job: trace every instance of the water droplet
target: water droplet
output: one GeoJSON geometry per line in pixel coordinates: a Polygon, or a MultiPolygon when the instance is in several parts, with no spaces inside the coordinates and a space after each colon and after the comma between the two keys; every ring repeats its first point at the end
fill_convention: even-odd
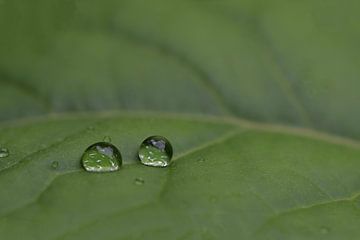
{"type": "Polygon", "coordinates": [[[330,229],[326,227],[322,227],[321,226],[320,231],[322,234],[326,234],[330,232],[330,229]]]}
{"type": "Polygon", "coordinates": [[[51,164],[51,168],[56,169],[59,167],[59,162],[57,161],[53,161],[51,164]]]}
{"type": "Polygon", "coordinates": [[[161,136],[152,136],[144,140],[140,147],[139,152],[139,157],[141,161],[141,163],[148,166],[161,167],[165,167],[169,165],[173,154],[173,150],[171,145],[169,141],[165,138],[161,136]]]}
{"type": "Polygon", "coordinates": [[[6,148],[0,148],[0,158],[4,158],[9,156],[9,150],[6,148]]]}
{"type": "Polygon", "coordinates": [[[104,143],[105,142],[111,143],[112,141],[111,137],[109,136],[105,136],[103,139],[104,143]]]}
{"type": "Polygon", "coordinates": [[[93,172],[110,172],[115,171],[119,169],[122,163],[122,158],[120,153],[118,149],[113,145],[109,143],[104,142],[100,142],[94,144],[87,148],[82,157],[82,164],[86,171],[93,172]]]}
{"type": "Polygon", "coordinates": [[[136,185],[143,185],[145,183],[144,179],[140,178],[136,178],[134,182],[136,185]]]}
{"type": "Polygon", "coordinates": [[[200,158],[199,157],[198,162],[201,163],[205,162],[205,158],[200,158]]]}

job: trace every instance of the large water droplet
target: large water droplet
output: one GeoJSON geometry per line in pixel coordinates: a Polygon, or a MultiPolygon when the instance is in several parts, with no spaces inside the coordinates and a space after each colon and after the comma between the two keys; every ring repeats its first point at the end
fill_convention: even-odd
{"type": "Polygon", "coordinates": [[[120,153],[118,149],[113,145],[109,143],[104,142],[100,142],[94,144],[87,148],[82,157],[82,164],[86,171],[93,172],[110,172],[115,171],[119,169],[122,163],[122,158],[120,153]]]}
{"type": "Polygon", "coordinates": [[[142,164],[149,166],[161,167],[165,167],[169,165],[173,154],[173,150],[171,145],[169,141],[165,138],[161,136],[152,136],[144,140],[140,147],[139,152],[139,157],[141,161],[142,164]]]}
{"type": "Polygon", "coordinates": [[[6,148],[0,148],[0,158],[4,158],[9,156],[9,150],[6,148]]]}

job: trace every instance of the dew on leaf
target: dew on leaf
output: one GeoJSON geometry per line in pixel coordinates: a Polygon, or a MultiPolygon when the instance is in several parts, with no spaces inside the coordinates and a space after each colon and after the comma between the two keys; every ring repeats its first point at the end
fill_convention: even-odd
{"type": "Polygon", "coordinates": [[[143,185],[145,183],[144,179],[140,178],[136,178],[134,181],[135,184],[138,185],[143,185]]]}
{"type": "Polygon", "coordinates": [[[0,148],[0,158],[4,158],[9,156],[9,150],[6,148],[0,148]]]}
{"type": "Polygon", "coordinates": [[[117,171],[120,167],[122,163],[122,158],[119,150],[113,145],[109,143],[104,142],[100,142],[92,145],[86,149],[81,159],[82,165],[86,171],[91,172],[108,172],[117,171]]]}
{"type": "Polygon", "coordinates": [[[51,168],[54,169],[58,169],[59,165],[59,162],[57,161],[53,161],[51,164],[51,168]]]}
{"type": "Polygon", "coordinates": [[[173,154],[173,150],[171,145],[169,141],[165,138],[161,136],[152,136],[144,140],[140,147],[139,152],[139,157],[141,161],[142,164],[149,166],[160,167],[164,167],[168,166],[171,162],[171,159],[173,154]]]}

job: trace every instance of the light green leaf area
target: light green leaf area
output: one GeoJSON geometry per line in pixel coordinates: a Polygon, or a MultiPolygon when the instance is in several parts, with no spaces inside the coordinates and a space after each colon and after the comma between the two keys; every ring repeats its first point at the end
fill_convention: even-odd
{"type": "Polygon", "coordinates": [[[311,131],[257,124],[236,119],[228,119],[182,116],[110,113],[96,116],[90,115],[59,116],[3,125],[1,129],[0,142],[10,150],[10,157],[1,159],[0,174],[0,231],[2,239],[56,239],[282,239],[358,239],[360,219],[360,178],[358,171],[360,164],[360,145],[355,142],[311,131]],[[113,143],[120,148],[125,163],[119,172],[101,174],[87,173],[80,165],[80,157],[87,146],[110,135],[113,143]],[[169,168],[155,168],[142,165],[136,156],[139,144],[148,136],[155,133],[167,136],[175,150],[174,162],[169,168]],[[51,165],[55,160],[59,163],[57,169],[51,165]],[[139,184],[138,179],[144,180],[144,184],[139,184]]]}

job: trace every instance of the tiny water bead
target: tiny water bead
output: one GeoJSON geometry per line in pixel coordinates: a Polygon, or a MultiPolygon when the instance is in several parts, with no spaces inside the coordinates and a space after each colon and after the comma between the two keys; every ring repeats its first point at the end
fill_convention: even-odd
{"type": "Polygon", "coordinates": [[[82,157],[82,164],[86,171],[91,172],[108,172],[117,171],[120,167],[122,163],[122,158],[120,153],[118,149],[113,145],[109,143],[105,142],[100,142],[94,144],[87,148],[82,157]]]}
{"type": "Polygon", "coordinates": [[[0,148],[0,158],[4,158],[9,156],[9,150],[6,148],[0,148]]]}
{"type": "Polygon", "coordinates": [[[168,166],[171,162],[172,154],[173,156],[173,151],[172,147],[170,143],[165,137],[159,136],[152,136],[144,140],[140,147],[139,152],[139,157],[141,161],[142,164],[149,166],[160,167],[164,167],[168,166]]]}
{"type": "Polygon", "coordinates": [[[59,165],[59,162],[57,161],[53,161],[51,164],[51,168],[54,169],[58,169],[59,165]]]}

